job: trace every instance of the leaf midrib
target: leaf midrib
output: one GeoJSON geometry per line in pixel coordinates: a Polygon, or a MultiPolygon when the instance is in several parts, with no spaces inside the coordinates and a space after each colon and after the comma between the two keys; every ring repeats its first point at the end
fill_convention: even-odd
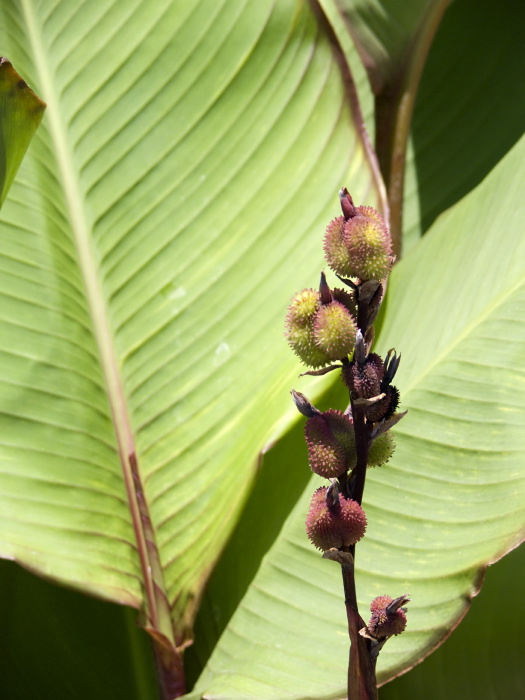
{"type": "MultiPolygon", "coordinates": [[[[67,212],[78,256],[77,262],[81,271],[85,287],[85,292],[106,386],[106,390],[116,438],[141,567],[145,594],[145,604],[152,626],[158,630],[159,618],[157,610],[158,593],[167,600],[164,581],[153,580],[152,571],[161,571],[158,562],[151,562],[151,548],[148,548],[134,481],[130,458],[135,456],[134,437],[115,350],[104,296],[90,237],[91,228],[88,222],[72,152],[66,136],[67,131],[61,115],[59,95],[54,84],[52,70],[49,64],[39,28],[35,20],[36,16],[31,0],[22,0],[22,9],[27,28],[29,42],[33,55],[42,93],[46,96],[48,104],[47,113],[48,126],[54,149],[59,177],[63,190],[67,212]]],[[[173,634],[171,628],[160,630],[173,642],[173,634]]]]}

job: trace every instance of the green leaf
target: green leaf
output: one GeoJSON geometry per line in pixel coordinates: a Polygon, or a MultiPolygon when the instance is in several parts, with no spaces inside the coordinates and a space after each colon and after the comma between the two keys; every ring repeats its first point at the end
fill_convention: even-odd
{"type": "Polygon", "coordinates": [[[399,72],[407,67],[407,53],[413,50],[418,37],[435,14],[440,15],[445,3],[426,0],[410,0],[400,3],[395,0],[319,0],[323,7],[334,6],[346,22],[369,75],[370,81],[375,95],[383,92],[386,85],[392,85],[398,76],[399,72]]]}
{"type": "Polygon", "coordinates": [[[334,35],[334,43],[342,54],[344,62],[348,67],[352,82],[351,93],[355,89],[364,123],[370,138],[373,144],[375,131],[374,116],[374,96],[370,86],[367,72],[357,49],[356,44],[349,31],[347,22],[337,2],[333,0],[317,0],[319,5],[334,35]]]}
{"type": "Polygon", "coordinates": [[[445,14],[429,53],[415,105],[412,129],[412,153],[408,158],[405,190],[403,246],[406,253],[414,245],[442,211],[453,205],[479,183],[522,135],[525,121],[525,95],[521,85],[525,61],[525,49],[521,29],[525,22],[525,7],[524,3],[500,2],[496,0],[455,0],[445,14]]]}
{"type": "Polygon", "coordinates": [[[31,140],[42,118],[46,106],[29,87],[6,58],[0,58],[0,206],[4,203],[5,199],[31,140]]]}
{"type": "MultiPolygon", "coordinates": [[[[306,3],[251,0],[239,3],[147,1],[108,6],[103,0],[27,3],[2,2],[3,44],[49,103],[45,119],[6,202],[1,229],[0,405],[3,415],[0,439],[0,553],[51,579],[114,601],[145,608],[145,625],[179,645],[187,640],[203,585],[237,519],[255,474],[260,450],[295,418],[288,391],[299,370],[281,335],[284,313],[291,294],[315,280],[323,264],[318,232],[337,211],[337,189],[350,180],[357,200],[378,204],[379,187],[358,122],[347,102],[343,80],[324,30],[306,3]]],[[[308,384],[314,395],[327,383],[316,380],[308,384]]]]}
{"type": "Polygon", "coordinates": [[[522,592],[522,577],[516,572],[523,572],[525,565],[525,547],[521,546],[488,569],[481,594],[474,599],[466,617],[446,642],[420,665],[381,689],[381,700],[416,700],[429,694],[430,687],[432,700],[478,700],[488,698],[520,698],[524,695],[521,645],[512,641],[520,638],[525,609],[522,592]]]}
{"type": "MultiPolygon", "coordinates": [[[[476,190],[438,220],[420,244],[395,268],[389,286],[384,323],[379,340],[380,352],[394,346],[404,354],[397,383],[402,395],[402,408],[410,412],[395,430],[398,447],[389,465],[369,472],[364,504],[370,525],[366,536],[357,549],[357,592],[362,613],[374,596],[411,594],[408,629],[402,636],[389,641],[379,656],[379,682],[383,682],[413,665],[442,641],[462,617],[481,584],[483,569],[524,539],[525,386],[522,380],[522,363],[525,352],[525,240],[522,235],[525,213],[521,184],[525,175],[525,136],[476,190]]],[[[339,698],[344,694],[348,645],[339,567],[321,559],[309,544],[304,533],[304,519],[314,482],[314,478],[287,520],[216,647],[192,697],[271,699],[339,698]]]]}

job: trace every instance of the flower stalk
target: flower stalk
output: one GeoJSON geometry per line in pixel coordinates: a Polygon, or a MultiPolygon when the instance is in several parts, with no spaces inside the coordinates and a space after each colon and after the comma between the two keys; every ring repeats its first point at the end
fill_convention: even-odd
{"type": "Polygon", "coordinates": [[[406,625],[405,604],[410,600],[406,594],[395,599],[387,595],[379,596],[371,604],[372,617],[367,625],[358,609],[355,574],[356,545],[365,533],[367,521],[362,505],[367,469],[387,463],[396,445],[390,430],[405,414],[396,412],[400,393],[392,384],[401,358],[391,349],[384,359],[371,351],[374,337],[374,324],[383,296],[386,282],[394,261],[389,231],[380,214],[371,207],[355,205],[346,187],[339,192],[342,214],[328,224],[324,241],[325,256],[329,266],[347,289],[331,288],[322,272],[319,290],[305,289],[292,299],[286,320],[286,337],[293,350],[304,364],[311,368],[301,375],[319,375],[338,370],[349,394],[349,407],[343,412],[333,409],[323,412],[315,408],[304,395],[292,390],[293,400],[300,413],[306,417],[305,431],[310,469],[330,482],[329,486],[320,488],[314,493],[306,520],[306,533],[313,545],[323,551],[323,557],[339,563],[341,568],[350,643],[348,674],[348,700],[377,700],[376,663],[379,652],[388,638],[401,633],[406,625]]]}

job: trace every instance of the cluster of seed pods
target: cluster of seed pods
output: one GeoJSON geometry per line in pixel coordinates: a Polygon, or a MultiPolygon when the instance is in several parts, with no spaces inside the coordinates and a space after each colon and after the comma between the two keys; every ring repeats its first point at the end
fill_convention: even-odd
{"type": "MultiPolygon", "coordinates": [[[[377,315],[384,291],[384,285],[394,261],[391,239],[386,223],[376,210],[368,206],[355,207],[347,189],[340,192],[342,215],[328,223],[324,240],[325,260],[346,288],[336,287],[331,289],[323,272],[319,289],[304,289],[294,296],[288,308],[285,335],[293,351],[309,369],[305,374],[319,375],[340,368],[342,380],[348,389],[352,403],[361,405],[368,432],[366,467],[381,466],[387,462],[393,453],[395,445],[390,429],[403,414],[395,414],[400,394],[392,383],[400,358],[390,351],[385,359],[369,351],[373,338],[373,323],[377,315]]],[[[348,552],[365,534],[367,519],[359,499],[352,498],[352,480],[355,474],[358,454],[351,405],[345,412],[332,409],[322,412],[316,409],[304,395],[294,391],[292,395],[299,411],[306,416],[305,433],[310,469],[330,482],[313,493],[306,521],[306,532],[313,545],[323,551],[334,549],[348,552]]],[[[372,602],[372,618],[365,633],[377,640],[401,632],[405,625],[404,609],[388,596],[381,596],[372,602]]]]}

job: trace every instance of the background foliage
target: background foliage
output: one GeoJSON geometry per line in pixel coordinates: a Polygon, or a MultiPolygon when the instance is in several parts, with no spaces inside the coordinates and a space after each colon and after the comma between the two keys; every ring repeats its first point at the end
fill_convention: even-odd
{"type": "MultiPolygon", "coordinates": [[[[385,208],[384,191],[333,41],[338,38],[353,73],[369,131],[373,131],[373,97],[337,6],[321,3],[329,21],[304,2],[174,3],[88,4],[2,1],[2,50],[50,106],[3,209],[1,287],[2,553],[45,577],[114,601],[142,606],[145,566],[153,560],[154,583],[165,596],[145,600],[147,616],[156,608],[165,627],[164,599],[169,602],[177,642],[187,639],[211,570],[186,661],[189,682],[199,679],[193,697],[329,698],[343,696],[347,650],[338,571],[309,548],[301,528],[310,486],[300,428],[288,403],[292,385],[323,405],[343,406],[344,396],[328,382],[297,380],[298,366],[281,337],[286,302],[296,289],[315,284],[322,261],[320,240],[324,225],[337,211],[336,190],[345,183],[359,201],[385,208]],[[127,505],[126,486],[134,479],[130,452],[138,455],[138,475],[152,527],[140,525],[127,505]]],[[[520,194],[525,144],[521,138],[525,101],[517,86],[525,62],[518,30],[524,11],[519,4],[457,0],[447,11],[429,54],[416,103],[409,152],[404,214],[404,260],[395,268],[377,340],[382,351],[394,344],[404,355],[399,384],[409,414],[397,432],[399,446],[392,465],[372,473],[365,500],[371,530],[358,554],[360,603],[382,592],[413,595],[408,633],[385,647],[379,668],[383,681],[409,666],[439,642],[466,611],[486,566],[520,541],[523,533],[523,346],[524,208],[520,194]]],[[[5,563],[2,568],[3,683],[10,697],[127,697],[156,697],[147,635],[134,627],[134,612],[57,588],[5,563]],[[38,685],[20,670],[20,660],[38,672],[38,685]]],[[[495,568],[493,589],[483,592],[463,626],[435,656],[450,669],[449,645],[456,644],[454,682],[449,685],[432,680],[441,670],[433,656],[415,671],[384,689],[384,697],[417,697],[423,686],[449,698],[465,688],[465,668],[481,637],[489,650],[483,689],[502,685],[518,697],[523,682],[509,654],[503,662],[500,625],[484,625],[493,609],[508,617],[498,585],[513,586],[504,561],[495,568]]],[[[409,18],[393,16],[388,2],[358,4],[377,46],[393,21],[402,27],[379,64],[404,69],[400,55],[421,26],[427,3],[411,3],[409,18]]]]}

